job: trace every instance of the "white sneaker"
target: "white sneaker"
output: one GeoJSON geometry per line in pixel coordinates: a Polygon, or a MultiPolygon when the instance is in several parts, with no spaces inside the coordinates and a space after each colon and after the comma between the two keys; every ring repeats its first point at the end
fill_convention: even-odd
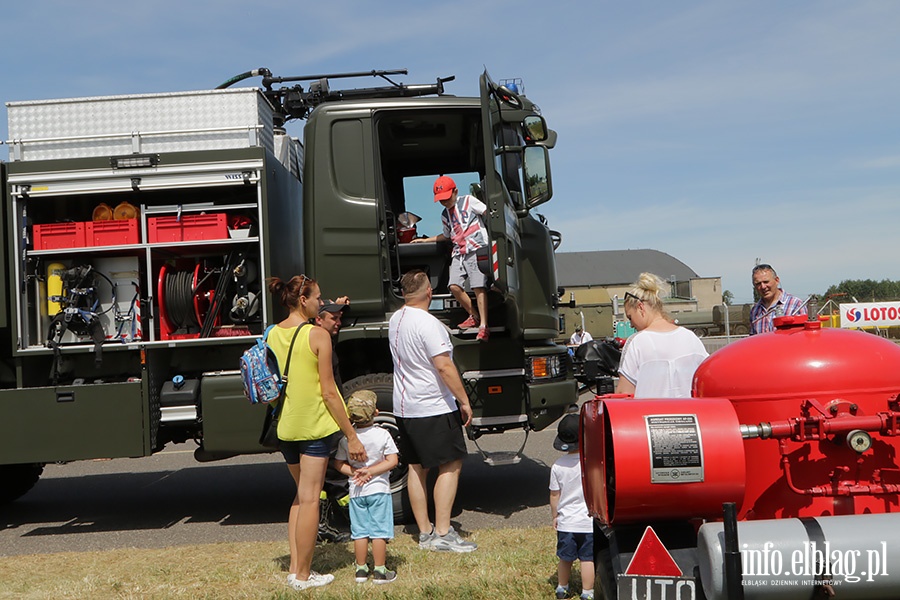
{"type": "Polygon", "coordinates": [[[434,533],[433,539],[430,544],[429,549],[436,551],[444,551],[462,553],[472,552],[478,548],[476,543],[468,541],[462,539],[451,525],[447,534],[441,536],[434,533]]]}
{"type": "Polygon", "coordinates": [[[429,533],[421,532],[419,534],[418,540],[420,549],[431,549],[431,546],[436,536],[433,524],[429,533]]]}
{"type": "Polygon", "coordinates": [[[296,590],[302,590],[326,585],[330,583],[334,580],[334,575],[330,574],[320,574],[311,571],[308,580],[295,579],[289,583],[291,587],[296,590]]]}

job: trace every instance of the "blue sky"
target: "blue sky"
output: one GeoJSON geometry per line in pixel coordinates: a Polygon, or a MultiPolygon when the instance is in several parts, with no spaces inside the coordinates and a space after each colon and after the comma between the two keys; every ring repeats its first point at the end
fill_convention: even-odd
{"type": "MultiPolygon", "coordinates": [[[[455,74],[446,91],[458,95],[476,95],[478,74],[486,67],[494,78],[523,78],[527,95],[539,104],[560,140],[551,155],[555,196],[541,211],[563,235],[563,251],[654,248],[682,260],[702,276],[720,276],[739,302],[751,299],[750,270],[758,259],[776,266],[785,289],[803,297],[845,279],[900,279],[897,256],[900,242],[900,2],[769,1],[727,2],[676,1],[592,2],[475,1],[307,2],[208,0],[137,2],[39,0],[5,3],[3,10],[4,51],[0,57],[0,101],[212,88],[239,72],[264,65],[280,76],[407,67],[406,83],[424,83],[455,74]]],[[[0,123],[0,138],[7,138],[5,111],[0,123]]]]}

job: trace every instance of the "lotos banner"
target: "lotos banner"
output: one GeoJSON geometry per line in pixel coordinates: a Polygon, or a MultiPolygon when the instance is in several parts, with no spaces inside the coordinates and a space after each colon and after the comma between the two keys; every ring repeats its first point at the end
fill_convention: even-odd
{"type": "Polygon", "coordinates": [[[841,328],[882,327],[900,326],[900,302],[874,302],[870,303],[860,303],[840,304],[841,328]]]}

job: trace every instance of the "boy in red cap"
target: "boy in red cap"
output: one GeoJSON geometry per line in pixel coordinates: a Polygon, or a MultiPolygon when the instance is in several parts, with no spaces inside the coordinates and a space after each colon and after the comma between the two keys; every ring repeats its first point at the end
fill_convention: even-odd
{"type": "Polygon", "coordinates": [[[478,327],[477,340],[486,340],[490,337],[487,322],[487,299],[486,292],[487,278],[477,266],[476,250],[488,245],[488,235],[481,216],[486,210],[486,205],[474,196],[467,194],[459,197],[457,187],[453,179],[447,176],[439,176],[434,184],[434,199],[444,207],[441,217],[443,229],[442,233],[430,238],[421,238],[413,241],[418,242],[429,242],[451,240],[453,244],[450,271],[450,291],[470,317],[457,326],[461,329],[478,327]],[[466,278],[475,295],[477,309],[463,288],[466,278]]]}

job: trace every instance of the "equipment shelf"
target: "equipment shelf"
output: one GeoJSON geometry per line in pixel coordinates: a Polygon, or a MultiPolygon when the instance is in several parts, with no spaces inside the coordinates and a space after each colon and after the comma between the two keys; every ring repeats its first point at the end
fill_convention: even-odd
{"type": "MultiPolygon", "coordinates": [[[[100,318],[107,339],[103,347],[119,351],[146,347],[218,343],[227,338],[242,339],[259,334],[266,319],[262,238],[257,234],[263,217],[262,159],[175,165],[138,175],[128,171],[99,175],[99,169],[12,174],[10,180],[16,219],[9,224],[8,234],[22,239],[15,247],[16,306],[18,330],[17,352],[49,354],[48,337],[54,334],[53,317],[69,306],[81,308],[80,317],[100,318]],[[114,206],[127,201],[137,209],[137,234],[129,226],[127,240],[135,242],[90,247],[90,241],[115,241],[114,234],[85,241],[62,239],[61,243],[74,246],[31,250],[27,242],[35,224],[51,234],[56,230],[43,224],[66,222],[91,223],[91,210],[103,203],[114,206]],[[78,306],[77,298],[64,292],[59,277],[83,265],[92,267],[96,278],[81,286],[94,295],[78,306]],[[171,288],[159,285],[166,272],[162,265],[170,265],[170,271],[198,268],[205,287],[201,290],[191,286],[171,288]],[[163,327],[167,302],[183,317],[186,306],[192,306],[187,332],[173,326],[163,327]],[[213,236],[213,239],[179,239],[182,229],[158,218],[191,215],[183,227],[184,237],[213,236]],[[150,219],[168,228],[153,231],[173,238],[150,243],[150,219]],[[247,275],[238,276],[231,267],[238,263],[252,262],[252,283],[247,275]],[[216,313],[216,319],[204,319],[204,311],[216,313]],[[55,277],[53,291],[48,290],[51,275],[55,277]],[[239,217],[241,230],[231,229],[239,217]]],[[[94,343],[86,331],[69,328],[60,337],[60,350],[65,353],[92,352],[94,343]]],[[[116,221],[96,221],[110,224],[106,230],[119,231],[116,221]]]]}

